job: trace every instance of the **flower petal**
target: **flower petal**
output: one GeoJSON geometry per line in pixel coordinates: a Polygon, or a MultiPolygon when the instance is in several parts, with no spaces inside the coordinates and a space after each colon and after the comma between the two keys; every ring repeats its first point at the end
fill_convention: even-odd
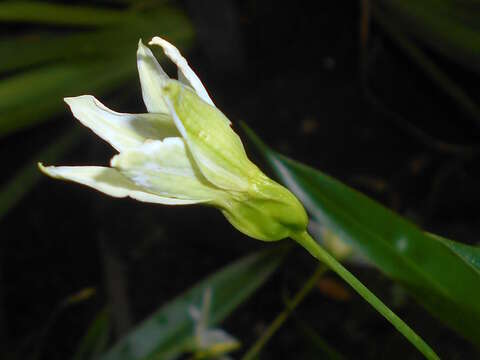
{"type": "Polygon", "coordinates": [[[195,163],[187,151],[184,141],[180,138],[167,138],[162,141],[150,141],[136,148],[125,151],[113,157],[110,164],[135,183],[151,192],[162,196],[213,202],[223,196],[222,191],[216,188],[205,179],[199,170],[195,168],[195,163]]]}
{"type": "Polygon", "coordinates": [[[166,102],[177,128],[187,143],[196,163],[205,177],[211,182],[220,188],[239,191],[247,190],[250,178],[254,177],[260,171],[247,157],[243,145],[239,137],[229,126],[225,116],[215,107],[204,102],[191,90],[175,80],[170,80],[164,88],[166,102]]]}
{"type": "Polygon", "coordinates": [[[138,114],[118,113],[109,109],[91,95],[84,95],[83,96],[64,98],[65,102],[69,105],[74,116],[84,125],[91,129],[98,135],[111,144],[116,150],[121,151],[138,146],[143,143],[146,139],[160,139],[170,136],[177,136],[178,132],[175,127],[170,115],[164,113],[148,114],[138,114]]]}
{"type": "Polygon", "coordinates": [[[96,166],[59,166],[61,167],[50,166],[46,167],[39,163],[38,165],[41,171],[54,178],[73,181],[90,187],[111,196],[120,198],[129,197],[143,202],[156,203],[170,205],[175,205],[192,204],[200,201],[164,197],[147,192],[132,182],[118,171],[112,168],[96,166]]]}
{"type": "Polygon", "coordinates": [[[206,330],[203,336],[202,340],[202,344],[205,348],[210,349],[218,353],[222,353],[231,351],[239,347],[240,345],[239,341],[225,331],[218,328],[206,330]]]}
{"type": "Polygon", "coordinates": [[[169,78],[158,62],[150,49],[143,44],[141,40],[139,40],[137,55],[137,65],[142,91],[143,100],[149,113],[166,113],[167,111],[166,105],[163,99],[162,88],[165,82],[169,78]]]}
{"type": "Polygon", "coordinates": [[[149,43],[149,45],[156,45],[161,46],[166,56],[170,58],[174,62],[178,68],[180,81],[189,85],[196,91],[197,95],[201,98],[207,103],[214,106],[214,104],[207,92],[207,91],[198,77],[195,73],[190,67],[186,59],[184,58],[176,47],[167,41],[159,37],[154,37],[149,43]]]}

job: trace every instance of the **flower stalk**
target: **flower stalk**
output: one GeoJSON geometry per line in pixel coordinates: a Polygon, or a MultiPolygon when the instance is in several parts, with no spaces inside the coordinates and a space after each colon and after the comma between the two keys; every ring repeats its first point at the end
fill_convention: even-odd
{"type": "Polygon", "coordinates": [[[376,296],[339,262],[316,242],[307,232],[295,234],[292,238],[304,248],[314,257],[326,265],[346,282],[361,296],[384,317],[422,353],[428,360],[436,360],[440,359],[439,357],[422,338],[415,333],[410,327],[391,310],[376,296]]]}

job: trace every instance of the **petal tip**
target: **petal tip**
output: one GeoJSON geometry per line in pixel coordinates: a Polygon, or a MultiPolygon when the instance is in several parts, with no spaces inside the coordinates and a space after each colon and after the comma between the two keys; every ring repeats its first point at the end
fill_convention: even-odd
{"type": "Polygon", "coordinates": [[[38,169],[44,174],[50,177],[54,178],[58,177],[54,166],[44,166],[42,162],[38,162],[37,165],[38,169]]]}
{"type": "Polygon", "coordinates": [[[110,159],[110,166],[116,168],[117,168],[119,164],[119,159],[120,161],[119,156],[121,154],[118,154],[114,156],[110,159]]]}
{"type": "Polygon", "coordinates": [[[163,51],[168,58],[177,66],[179,74],[179,80],[184,83],[190,86],[196,91],[197,95],[201,97],[204,101],[213,106],[215,106],[209,95],[207,91],[198,77],[189,65],[186,59],[182,55],[177,47],[161,37],[155,36],[150,40],[149,45],[157,45],[162,47],[163,51]]]}
{"type": "Polygon", "coordinates": [[[154,36],[149,42],[148,45],[156,45],[162,47],[163,50],[167,56],[171,58],[172,61],[176,62],[175,60],[182,58],[182,57],[178,49],[172,44],[166,40],[158,36],[154,36]]]}
{"type": "Polygon", "coordinates": [[[63,99],[65,103],[68,103],[66,104],[70,105],[74,98],[75,97],[64,97],[63,99]]]}
{"type": "Polygon", "coordinates": [[[138,55],[146,55],[147,53],[148,48],[143,42],[141,38],[140,38],[138,43],[137,54],[138,55]]]}
{"type": "Polygon", "coordinates": [[[152,38],[148,43],[150,45],[159,45],[165,42],[166,41],[162,38],[158,36],[156,36],[152,38]]]}
{"type": "Polygon", "coordinates": [[[95,98],[93,96],[89,95],[82,95],[78,96],[72,97],[67,97],[63,98],[64,102],[68,104],[71,108],[75,103],[77,103],[80,101],[89,101],[94,102],[95,100],[95,98]]]}

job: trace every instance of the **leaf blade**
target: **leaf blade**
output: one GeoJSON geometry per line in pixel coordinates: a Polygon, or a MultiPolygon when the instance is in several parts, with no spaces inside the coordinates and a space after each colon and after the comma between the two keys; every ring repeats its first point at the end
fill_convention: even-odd
{"type": "Polygon", "coordinates": [[[216,272],[167,304],[163,306],[120,341],[101,358],[101,360],[166,359],[171,359],[176,357],[188,347],[193,335],[192,321],[188,313],[188,306],[201,303],[203,293],[208,287],[212,287],[212,303],[210,324],[215,325],[222,320],[260,286],[265,282],[281,262],[286,250],[286,246],[279,246],[270,249],[252,254],[237,261],[216,272]]]}
{"type": "Polygon", "coordinates": [[[391,278],[399,282],[407,288],[414,298],[434,315],[459,332],[476,345],[480,345],[480,336],[477,325],[480,320],[480,277],[477,269],[472,267],[472,263],[467,263],[467,255],[474,258],[474,264],[479,264],[478,249],[450,241],[439,241],[390,210],[334,179],[314,169],[280,155],[267,147],[261,141],[253,132],[244,126],[249,137],[276,174],[301,200],[314,220],[326,224],[333,229],[350,245],[367,257],[369,261],[391,278]]]}
{"type": "Polygon", "coordinates": [[[0,22],[21,22],[45,24],[64,25],[98,26],[116,24],[124,22],[135,18],[132,12],[96,7],[78,6],[73,6],[43,2],[31,1],[7,1],[0,4],[0,22]]]}

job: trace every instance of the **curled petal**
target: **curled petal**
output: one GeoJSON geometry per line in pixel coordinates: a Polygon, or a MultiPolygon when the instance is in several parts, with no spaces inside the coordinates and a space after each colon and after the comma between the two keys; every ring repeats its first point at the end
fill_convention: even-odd
{"type": "Polygon", "coordinates": [[[176,128],[170,115],[164,113],[146,114],[133,114],[113,112],[92,96],[88,95],[65,98],[65,102],[69,105],[74,116],[84,125],[89,128],[102,138],[111,144],[117,151],[121,151],[138,146],[143,143],[146,139],[161,139],[165,137],[178,135],[176,128]]]}
{"type": "Polygon", "coordinates": [[[159,37],[154,37],[149,43],[149,45],[156,45],[161,46],[166,56],[170,58],[176,65],[178,69],[179,75],[179,80],[184,83],[192,87],[196,92],[199,97],[207,103],[214,106],[214,104],[207,92],[207,91],[198,77],[189,65],[186,59],[184,58],[176,47],[167,41],[159,37]]]}
{"type": "Polygon", "coordinates": [[[61,167],[50,166],[46,167],[39,163],[40,170],[46,174],[54,178],[76,182],[90,187],[111,196],[120,198],[129,197],[143,202],[164,204],[169,205],[179,205],[196,203],[199,201],[171,198],[165,197],[150,193],[138,186],[118,171],[112,168],[96,166],[59,166],[61,167]]]}
{"type": "Polygon", "coordinates": [[[169,78],[158,62],[150,49],[143,44],[141,40],[139,40],[137,55],[137,65],[141,86],[143,99],[149,113],[166,113],[167,109],[163,99],[162,88],[165,83],[169,78]]]}
{"type": "Polygon", "coordinates": [[[189,88],[174,80],[170,80],[164,89],[166,102],[178,130],[186,141],[196,163],[205,177],[212,183],[221,188],[230,190],[241,191],[247,190],[250,178],[259,173],[258,169],[247,157],[242,142],[236,133],[232,130],[223,114],[215,107],[204,102],[189,88]]]}
{"type": "Polygon", "coordinates": [[[117,169],[137,185],[153,193],[163,196],[207,202],[214,202],[224,195],[204,178],[187,151],[184,141],[178,138],[167,138],[162,141],[150,141],[136,148],[121,153],[112,158],[111,165],[117,169]]]}

